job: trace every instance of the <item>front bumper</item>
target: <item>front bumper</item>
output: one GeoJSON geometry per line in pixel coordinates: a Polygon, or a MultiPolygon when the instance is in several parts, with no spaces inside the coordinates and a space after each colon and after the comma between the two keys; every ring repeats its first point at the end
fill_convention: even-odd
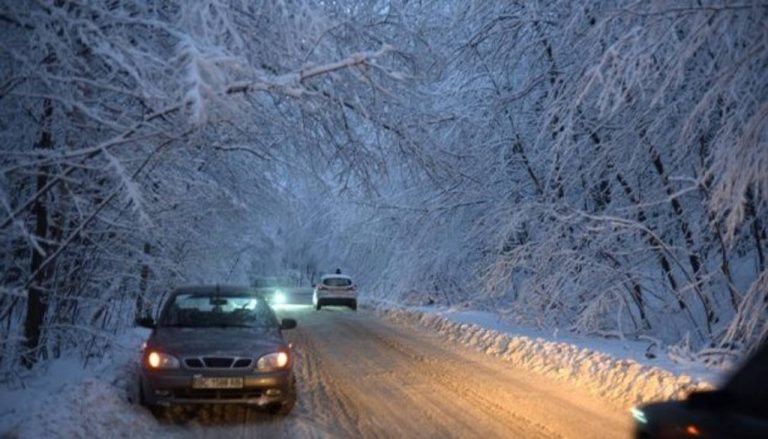
{"type": "Polygon", "coordinates": [[[353,292],[341,290],[333,291],[335,290],[325,290],[323,291],[316,291],[313,295],[313,301],[316,305],[319,301],[325,304],[330,304],[335,303],[344,304],[357,301],[358,296],[357,292],[353,292]]]}
{"type": "Polygon", "coordinates": [[[255,373],[251,370],[247,373],[226,371],[217,372],[209,371],[202,373],[181,369],[158,371],[152,371],[142,368],[141,373],[141,389],[145,404],[150,405],[168,406],[174,404],[237,404],[254,405],[262,407],[284,402],[290,398],[295,391],[295,379],[291,370],[255,373]],[[200,375],[214,377],[243,377],[243,387],[235,389],[196,389],[192,387],[193,375],[200,375]]]}
{"type": "Polygon", "coordinates": [[[317,300],[316,304],[318,303],[322,306],[348,306],[356,304],[356,298],[331,297],[330,297],[322,297],[317,300]]]}

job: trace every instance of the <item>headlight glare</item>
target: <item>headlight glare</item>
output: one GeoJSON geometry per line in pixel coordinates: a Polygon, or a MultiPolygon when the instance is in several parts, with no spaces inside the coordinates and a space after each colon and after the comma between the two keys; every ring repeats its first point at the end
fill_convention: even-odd
{"type": "Polygon", "coordinates": [[[171,355],[160,352],[154,351],[150,351],[146,358],[146,363],[150,369],[175,369],[181,367],[178,359],[171,355]]]}
{"type": "Polygon", "coordinates": [[[273,297],[273,303],[278,304],[282,304],[286,303],[286,297],[284,293],[280,290],[275,290],[273,297]]]}
{"type": "Polygon", "coordinates": [[[288,365],[289,359],[287,352],[280,352],[270,353],[259,358],[257,362],[257,369],[261,370],[265,370],[285,368],[288,365]]]}

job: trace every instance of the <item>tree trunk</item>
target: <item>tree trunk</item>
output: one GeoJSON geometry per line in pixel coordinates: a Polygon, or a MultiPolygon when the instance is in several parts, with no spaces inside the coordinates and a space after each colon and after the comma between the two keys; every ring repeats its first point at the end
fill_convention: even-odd
{"type": "Polygon", "coordinates": [[[705,312],[707,332],[711,335],[712,327],[712,323],[716,323],[717,321],[711,301],[708,294],[702,288],[704,275],[701,260],[696,250],[692,232],[684,213],[682,205],[678,199],[674,195],[660,155],[654,146],[645,137],[645,133],[641,132],[641,136],[648,145],[653,165],[662,182],[666,193],[670,198],[670,202],[681,229],[686,245],[689,263],[691,267],[693,278],[693,288],[703,307],[705,312]]]}
{"type": "Polygon", "coordinates": [[[149,310],[144,310],[148,303],[144,300],[147,292],[150,270],[147,260],[149,257],[151,250],[151,245],[146,241],[143,248],[144,260],[141,266],[140,277],[139,291],[136,298],[135,317],[137,319],[147,316],[149,310]]]}
{"type": "MultiPolygon", "coordinates": [[[[663,251],[664,245],[652,234],[646,234],[647,241],[657,254],[660,265],[669,282],[671,289],[677,297],[676,297],[680,310],[685,312],[693,325],[698,331],[698,326],[689,308],[681,296],[678,288],[678,284],[673,274],[671,265],[663,251]]],[[[629,184],[620,173],[616,173],[616,178],[622,187],[629,200],[636,205],[640,205],[640,200],[635,197],[632,189],[629,184]]],[[[640,223],[644,224],[646,220],[646,214],[642,209],[638,209],[637,219],[640,223]]]]}
{"type": "Polygon", "coordinates": [[[765,260],[764,243],[766,240],[766,231],[756,211],[753,191],[749,188],[746,193],[747,200],[746,201],[746,214],[753,218],[751,230],[753,235],[758,259],[758,272],[764,271],[766,262],[765,260]]]}
{"type": "MultiPolygon", "coordinates": [[[[536,195],[541,195],[543,191],[540,181],[535,172],[523,145],[521,137],[516,133],[515,140],[511,146],[511,151],[519,156],[532,182],[536,195]]],[[[496,96],[501,100],[502,94],[500,88],[496,80],[482,55],[474,44],[472,47],[476,56],[480,61],[486,73],[494,88],[496,96]]],[[[515,127],[514,121],[507,106],[503,106],[503,111],[509,122],[512,132],[516,132],[515,127]]]]}
{"type": "MultiPolygon", "coordinates": [[[[28,292],[25,324],[24,328],[25,342],[25,350],[22,355],[22,362],[27,368],[31,368],[35,363],[41,340],[41,332],[48,306],[45,288],[50,270],[40,270],[45,257],[44,251],[48,247],[45,243],[48,229],[48,197],[39,197],[35,202],[33,208],[33,214],[35,222],[35,237],[38,241],[41,249],[34,248],[32,253],[30,271],[32,273],[37,273],[29,286],[28,292]]],[[[51,129],[51,122],[53,111],[53,105],[51,99],[44,99],[43,104],[42,131],[36,149],[51,149],[53,144],[51,129]]],[[[49,169],[47,165],[42,165],[38,168],[37,181],[37,191],[41,190],[47,185],[49,169]]]]}

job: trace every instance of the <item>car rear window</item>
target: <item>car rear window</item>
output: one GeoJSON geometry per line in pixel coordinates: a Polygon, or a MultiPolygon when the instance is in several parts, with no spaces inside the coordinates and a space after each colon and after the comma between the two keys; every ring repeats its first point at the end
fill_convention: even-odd
{"type": "Polygon", "coordinates": [[[350,279],[346,278],[328,278],[324,279],[323,284],[327,286],[340,287],[350,286],[352,283],[350,279]]]}

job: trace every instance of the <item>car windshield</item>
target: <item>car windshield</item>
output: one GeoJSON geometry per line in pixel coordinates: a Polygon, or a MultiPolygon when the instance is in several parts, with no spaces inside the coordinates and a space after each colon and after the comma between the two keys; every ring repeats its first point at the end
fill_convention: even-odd
{"type": "Polygon", "coordinates": [[[159,320],[159,326],[194,327],[243,327],[264,328],[277,326],[277,320],[268,305],[261,299],[252,295],[240,294],[221,294],[213,293],[182,293],[175,295],[165,307],[159,320]]]}
{"type": "Polygon", "coordinates": [[[347,278],[343,278],[331,277],[332,278],[328,278],[324,279],[323,283],[327,286],[340,287],[350,286],[352,282],[351,281],[351,280],[347,278]]]}

